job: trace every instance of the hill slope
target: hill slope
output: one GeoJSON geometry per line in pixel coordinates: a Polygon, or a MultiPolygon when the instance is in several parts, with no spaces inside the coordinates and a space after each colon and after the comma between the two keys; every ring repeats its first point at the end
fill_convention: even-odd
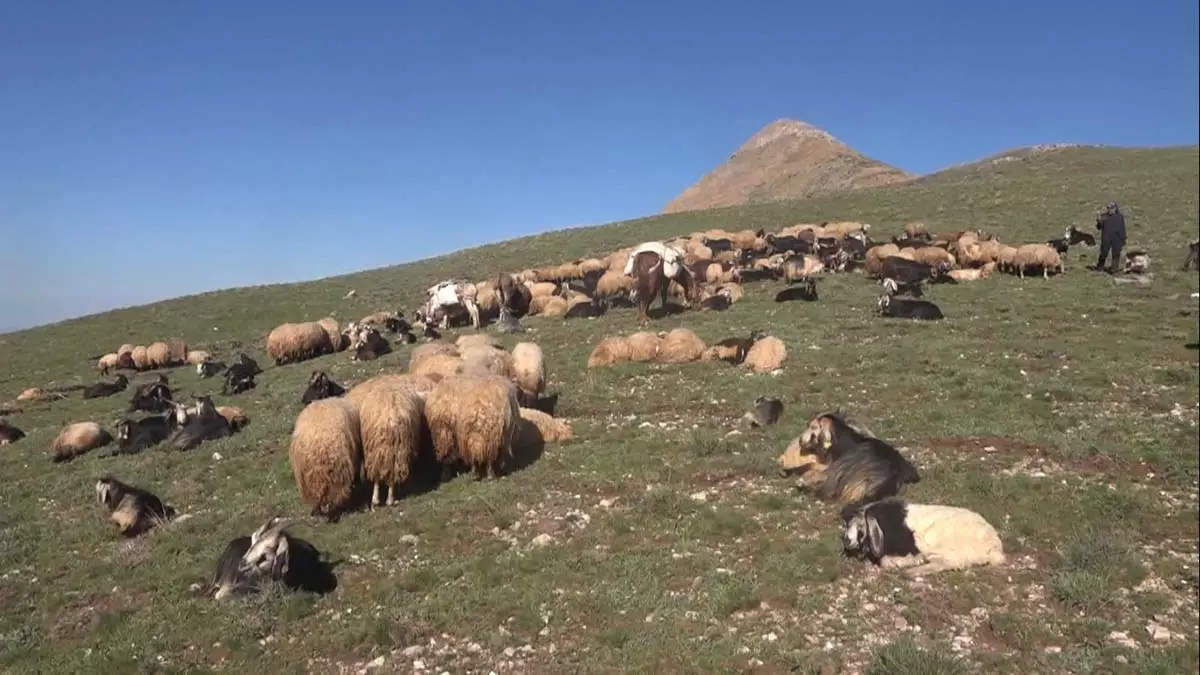
{"type": "Polygon", "coordinates": [[[795,120],[778,120],[763,128],[738,149],[729,160],[705,176],[669,203],[663,212],[670,213],[716,208],[759,202],[806,198],[827,193],[897,184],[912,180],[915,176],[862,155],[823,130],[795,120]]]}
{"type": "Polygon", "coordinates": [[[1129,212],[1130,245],[1145,245],[1159,262],[1151,288],[1120,286],[1082,269],[1096,250],[1071,251],[1066,276],[1049,280],[1002,277],[930,290],[949,318],[935,326],[880,320],[871,313],[878,288],[856,273],[825,278],[816,303],[774,303],[778,283],[747,284],[746,298],[725,312],[690,312],[653,321],[652,331],[688,326],[708,343],[762,327],[785,341],[790,352],[781,377],[753,376],[722,364],[632,365],[588,371],[585,359],[599,338],[638,330],[631,309],[593,320],[527,319],[525,335],[544,349],[550,390],[561,393],[559,413],[574,424],[576,440],[528,458],[528,466],[497,481],[456,480],[383,509],[346,515],[336,526],[308,520],[291,475],[287,444],[309,373],[320,368],[344,384],[407,367],[409,347],[366,364],[339,353],[293,366],[267,367],[254,391],[229,397],[188,369],[169,372],[177,398],[213,393],[218,404],[244,407],[251,424],[235,436],[183,453],[156,449],[132,456],[50,464],[46,448],[64,423],[123,417],[127,396],[32,405],[9,418],[29,436],[0,450],[5,500],[0,512],[0,668],[5,672],[263,671],[310,672],[998,672],[1197,672],[1197,410],[1200,389],[1195,353],[1181,346],[1196,339],[1196,274],[1176,271],[1185,242],[1196,236],[1200,167],[1198,149],[1126,150],[1076,148],[946,172],[906,184],[810,199],[669,215],[531,237],[405,265],[324,280],[211,293],[98,315],[0,337],[0,401],[28,386],[94,380],[92,356],[122,343],[177,337],[223,356],[243,348],[266,365],[262,338],[277,323],[335,315],[348,320],[382,308],[413,307],[433,280],[545,264],[709,227],[777,228],[800,221],[860,219],[883,236],[918,218],[938,229],[978,226],[1012,242],[1045,240],[1070,223],[1088,227],[1095,206],[1116,198],[1129,212]],[[837,508],[795,492],[774,459],[814,413],[836,408],[846,411],[901,449],[923,474],[906,498],[975,508],[998,528],[1011,560],[1009,567],[909,579],[841,559],[837,508]],[[337,561],[338,590],[326,597],[272,592],[246,602],[214,603],[187,590],[210,574],[221,547],[274,513],[301,519],[296,531],[337,561]],[[150,489],[190,518],[123,542],[91,495],[94,479],[105,472],[150,489]],[[762,393],[782,395],[787,409],[776,427],[729,436],[748,404],[762,393]]]}

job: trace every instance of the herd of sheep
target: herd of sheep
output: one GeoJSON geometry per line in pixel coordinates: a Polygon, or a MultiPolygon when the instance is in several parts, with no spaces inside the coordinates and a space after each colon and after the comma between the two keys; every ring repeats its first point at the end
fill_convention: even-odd
{"type": "MultiPolygon", "coordinates": [[[[357,505],[390,506],[417,480],[445,480],[464,470],[482,479],[502,475],[525,451],[573,437],[570,425],[553,416],[557,395],[547,395],[542,349],[533,342],[519,342],[509,351],[487,333],[462,334],[452,343],[437,332],[459,323],[481,328],[493,321],[498,332],[520,333],[522,317],[600,317],[616,307],[637,307],[640,321],[647,322],[655,299],[702,311],[720,311],[744,298],[743,282],[780,278],[789,285],[774,300],[818,300],[817,283],[825,274],[863,271],[882,287],[877,309],[884,316],[939,320],[942,310],[922,297],[928,284],[976,281],[996,271],[1047,276],[1064,272],[1062,254],[1070,246],[1095,243],[1075,228],[1048,242],[1012,246],[973,230],[937,235],[915,222],[887,243],[872,241],[867,224],[843,222],[791,226],[779,232],[710,230],[663,242],[649,242],[595,258],[508,273],[475,284],[456,278],[432,286],[410,325],[402,312],[378,312],[342,327],[334,318],[279,325],[266,336],[266,353],[277,368],[349,349],[355,360],[369,360],[392,351],[392,344],[426,343],[412,348],[406,373],[383,373],[346,389],[320,371],[313,372],[291,435],[289,458],[299,494],[313,514],[333,522],[357,505]]],[[[818,498],[841,505],[845,551],[918,573],[1004,562],[997,532],[976,513],[955,507],[906,503],[896,498],[905,485],[921,480],[917,471],[893,446],[836,412],[816,416],[779,457],[781,469],[818,498]]],[[[59,463],[116,442],[112,455],[132,454],[159,445],[185,450],[237,432],[249,422],[243,410],[200,397],[190,404],[174,401],[167,376],[137,387],[128,411],[148,414],[117,421],[112,434],[94,420],[70,424],[51,442],[51,455],[59,463]]],[[[323,589],[330,574],[313,545],[288,533],[289,521],[274,517],[252,534],[233,539],[219,558],[210,590],[216,598],[253,591],[274,580],[295,588],[323,589]]],[[[760,331],[706,345],[691,329],[678,328],[664,333],[645,331],[600,339],[587,359],[589,369],[624,362],[674,364],[721,359],[759,373],[779,371],[788,355],[784,341],[760,331]]],[[[179,340],[124,346],[97,359],[100,374],[193,365],[201,378],[225,373],[224,395],[253,390],[260,368],[246,353],[225,364],[179,340]]],[[[107,475],[96,482],[96,494],[124,536],[135,536],[175,513],[152,493],[107,475]]],[[[750,422],[774,425],[783,410],[778,398],[759,397],[750,422]]],[[[80,388],[88,398],[116,395],[130,385],[122,373],[115,380],[80,388]]],[[[70,391],[31,388],[17,402],[63,398],[70,391]]],[[[25,434],[0,417],[0,444],[19,441],[25,434]]]]}

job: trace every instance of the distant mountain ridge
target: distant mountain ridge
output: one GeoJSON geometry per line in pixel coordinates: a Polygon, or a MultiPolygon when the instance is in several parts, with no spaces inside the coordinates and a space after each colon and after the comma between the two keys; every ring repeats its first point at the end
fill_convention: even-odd
{"type": "Polygon", "coordinates": [[[771,123],[752,136],[725,162],[667,204],[664,213],[673,213],[780,200],[802,199],[824,194],[904,183],[917,179],[915,175],[865,156],[823,130],[801,121],[782,119],[771,123]]]}

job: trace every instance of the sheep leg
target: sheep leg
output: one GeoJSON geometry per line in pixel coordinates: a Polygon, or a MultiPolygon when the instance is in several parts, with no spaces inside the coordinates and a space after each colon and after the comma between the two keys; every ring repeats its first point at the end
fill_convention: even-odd
{"type": "Polygon", "coordinates": [[[386,502],[386,506],[393,506],[395,503],[395,495],[397,488],[397,484],[393,483],[388,486],[388,496],[386,502]]]}
{"type": "Polygon", "coordinates": [[[916,577],[928,575],[957,568],[955,566],[940,558],[930,558],[928,562],[905,569],[904,573],[911,577],[916,577]]]}
{"type": "Polygon", "coordinates": [[[380,505],[381,499],[380,492],[381,482],[375,482],[373,486],[372,505],[372,509],[380,505]]]}
{"type": "Polygon", "coordinates": [[[480,327],[480,316],[477,304],[473,302],[467,302],[466,307],[471,319],[473,327],[478,330],[480,327]]]}

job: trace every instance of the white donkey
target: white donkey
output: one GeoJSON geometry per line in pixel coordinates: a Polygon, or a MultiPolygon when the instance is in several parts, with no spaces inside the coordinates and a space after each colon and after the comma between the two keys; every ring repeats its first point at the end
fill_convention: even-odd
{"type": "Polygon", "coordinates": [[[477,303],[477,289],[475,284],[463,280],[451,279],[439,283],[427,289],[429,300],[422,309],[421,313],[425,323],[440,322],[440,327],[444,329],[448,327],[450,310],[459,306],[463,307],[469,314],[473,327],[477,329],[481,328],[479,309],[477,303]]]}

